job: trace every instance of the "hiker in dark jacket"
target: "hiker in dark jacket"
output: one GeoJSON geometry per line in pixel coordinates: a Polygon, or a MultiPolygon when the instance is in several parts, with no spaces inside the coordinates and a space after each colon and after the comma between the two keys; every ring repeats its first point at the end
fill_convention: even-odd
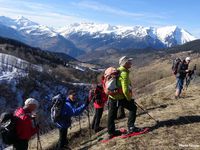
{"type": "Polygon", "coordinates": [[[57,122],[57,126],[59,129],[59,135],[58,148],[59,150],[67,148],[69,148],[68,145],[68,141],[66,136],[67,136],[68,129],[71,125],[71,117],[73,116],[77,116],[81,114],[89,104],[89,100],[87,100],[85,104],[83,104],[78,107],[76,107],[76,92],[73,90],[69,90],[68,94],[68,98],[67,96],[65,104],[61,112],[61,120],[57,122]]]}
{"type": "Polygon", "coordinates": [[[34,123],[33,118],[36,117],[33,113],[38,107],[39,105],[38,101],[32,98],[28,98],[25,102],[25,103],[24,107],[21,107],[16,110],[14,114],[15,116],[19,118],[16,123],[16,127],[17,135],[18,139],[16,143],[13,145],[16,150],[27,150],[28,148],[28,143],[30,138],[36,133],[37,133],[39,128],[36,126],[34,126],[34,123]]]}
{"type": "Polygon", "coordinates": [[[107,96],[104,91],[103,88],[102,84],[98,84],[95,89],[90,90],[89,97],[89,99],[93,101],[94,106],[95,110],[95,114],[93,118],[92,124],[92,128],[95,132],[96,133],[102,130],[103,128],[104,127],[100,127],[100,123],[104,108],[104,106],[107,100],[107,96]]]}
{"type": "Polygon", "coordinates": [[[120,58],[119,63],[120,67],[117,69],[120,71],[120,75],[118,80],[117,81],[117,85],[121,85],[120,86],[122,90],[122,93],[119,93],[113,96],[109,95],[109,101],[108,120],[108,136],[107,138],[109,139],[117,135],[122,134],[115,130],[115,121],[117,110],[118,107],[121,106],[129,110],[128,125],[128,133],[136,132],[140,132],[142,130],[139,128],[135,127],[135,124],[137,107],[135,104],[133,99],[132,98],[132,89],[131,82],[129,78],[129,69],[131,68],[132,64],[132,58],[128,58],[125,56],[124,56],[120,58]]]}
{"type": "Polygon", "coordinates": [[[180,98],[181,93],[183,88],[184,83],[184,79],[185,79],[187,74],[191,72],[191,70],[188,70],[188,67],[191,60],[190,57],[186,57],[185,61],[184,59],[183,62],[178,65],[176,77],[177,82],[176,84],[176,88],[175,97],[176,99],[180,98]]]}

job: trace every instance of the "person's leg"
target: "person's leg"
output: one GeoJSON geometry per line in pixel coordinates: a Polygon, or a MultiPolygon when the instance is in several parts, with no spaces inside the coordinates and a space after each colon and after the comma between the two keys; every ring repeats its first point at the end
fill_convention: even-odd
{"type": "Polygon", "coordinates": [[[99,127],[101,126],[99,126],[101,119],[103,111],[103,108],[98,108],[97,111],[95,126],[94,125],[95,132],[98,132],[100,128],[99,127]]]}
{"type": "Polygon", "coordinates": [[[121,106],[119,106],[118,111],[118,115],[117,119],[120,119],[125,118],[125,111],[123,107],[121,106]]]}
{"type": "Polygon", "coordinates": [[[176,81],[177,79],[176,89],[175,98],[179,98],[183,88],[184,81],[184,77],[183,79],[181,78],[177,78],[176,81]]]}
{"type": "Polygon", "coordinates": [[[97,116],[97,109],[95,107],[95,112],[92,123],[92,126],[91,126],[93,130],[95,129],[95,125],[97,116]]]}
{"type": "Polygon", "coordinates": [[[64,147],[64,146],[68,144],[67,135],[67,133],[68,129],[59,129],[59,136],[58,149],[60,148],[60,149],[64,147]]]}
{"type": "Polygon", "coordinates": [[[135,105],[134,100],[131,100],[129,101],[125,99],[123,100],[121,100],[121,105],[125,108],[129,110],[128,124],[128,128],[133,127],[134,127],[134,126],[136,119],[137,106],[135,105]]]}
{"type": "Polygon", "coordinates": [[[117,107],[116,110],[117,113],[116,114],[115,119],[119,118],[118,117],[118,111],[119,107],[117,107]]]}
{"type": "Polygon", "coordinates": [[[117,111],[117,101],[115,100],[109,100],[108,104],[109,103],[108,117],[107,126],[108,130],[108,134],[110,134],[110,135],[115,133],[115,122],[117,111]]]}
{"type": "Polygon", "coordinates": [[[20,139],[12,146],[16,149],[14,150],[28,150],[28,140],[21,140],[20,139]]]}
{"type": "Polygon", "coordinates": [[[180,92],[179,97],[181,94],[183,89],[184,83],[184,78],[181,78],[180,81],[180,92]]]}
{"type": "Polygon", "coordinates": [[[176,78],[176,87],[175,98],[177,99],[179,95],[180,92],[179,87],[179,78],[176,78]]]}

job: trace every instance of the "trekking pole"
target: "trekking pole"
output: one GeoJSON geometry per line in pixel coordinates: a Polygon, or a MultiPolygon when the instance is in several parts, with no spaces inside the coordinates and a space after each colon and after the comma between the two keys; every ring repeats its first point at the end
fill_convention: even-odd
{"type": "Polygon", "coordinates": [[[146,113],[147,113],[149,117],[155,121],[157,123],[159,123],[159,121],[154,118],[149,114],[147,110],[146,110],[138,104],[135,102],[136,105],[142,110],[146,113]]]}
{"type": "Polygon", "coordinates": [[[82,130],[81,125],[81,118],[79,114],[79,124],[80,130],[79,128],[80,132],[80,134],[82,130]]]}
{"type": "MultiPolygon", "coordinates": [[[[40,127],[38,127],[37,136],[37,150],[42,150],[42,147],[39,134],[40,133],[39,130],[40,132],[39,128],[40,127]]],[[[33,121],[36,128],[38,125],[37,126],[36,120],[37,119],[33,118],[33,121]]]]}
{"type": "Polygon", "coordinates": [[[37,133],[37,150],[42,150],[42,147],[39,134],[39,130],[37,133]]]}
{"type": "Polygon", "coordinates": [[[91,138],[91,129],[90,118],[89,109],[88,107],[87,112],[88,120],[89,132],[90,140],[91,138]]]}

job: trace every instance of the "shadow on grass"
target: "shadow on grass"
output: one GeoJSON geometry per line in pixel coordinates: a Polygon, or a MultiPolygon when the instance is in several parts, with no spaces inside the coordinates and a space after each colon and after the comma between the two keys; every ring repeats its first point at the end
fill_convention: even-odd
{"type": "Polygon", "coordinates": [[[180,116],[179,118],[175,119],[171,119],[163,121],[159,121],[157,124],[151,127],[150,126],[150,130],[148,131],[152,131],[162,127],[168,127],[180,125],[184,125],[188,124],[199,123],[200,121],[200,116],[196,115],[194,116],[180,116]]]}
{"type": "MultiPolygon", "coordinates": [[[[80,143],[80,148],[77,150],[87,150],[98,143],[99,142],[98,138],[96,139],[84,141],[87,139],[89,139],[89,135],[88,130],[89,129],[85,128],[81,130],[81,134],[80,131],[79,131],[69,135],[69,143],[72,143],[69,145],[79,145],[80,143]]],[[[200,122],[200,117],[199,115],[196,115],[192,116],[181,116],[175,119],[171,119],[162,121],[159,121],[158,123],[151,127],[149,127],[149,132],[150,132],[163,127],[169,127],[181,125],[185,125],[189,124],[198,123],[200,122]]],[[[56,150],[56,143],[54,143],[47,149],[50,150],[56,150]]],[[[164,106],[161,106],[153,107],[146,110],[151,110],[159,108],[165,108],[167,107],[165,104],[164,106]]]]}

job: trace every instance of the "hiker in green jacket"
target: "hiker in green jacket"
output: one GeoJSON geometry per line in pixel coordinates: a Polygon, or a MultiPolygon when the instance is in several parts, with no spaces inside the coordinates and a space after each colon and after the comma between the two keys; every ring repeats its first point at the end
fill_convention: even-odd
{"type": "Polygon", "coordinates": [[[121,66],[117,69],[120,71],[120,75],[117,81],[117,85],[122,88],[121,92],[118,93],[113,96],[109,95],[109,99],[108,122],[107,126],[108,128],[108,139],[109,139],[117,135],[122,134],[117,130],[115,130],[115,123],[114,121],[116,116],[117,110],[118,107],[121,106],[129,110],[128,125],[128,133],[136,132],[140,132],[142,130],[139,128],[135,127],[134,123],[135,125],[137,107],[134,102],[134,99],[132,99],[132,89],[131,82],[129,78],[129,69],[131,68],[132,64],[132,58],[129,58],[125,56],[124,56],[119,59],[119,64],[121,66]]]}

